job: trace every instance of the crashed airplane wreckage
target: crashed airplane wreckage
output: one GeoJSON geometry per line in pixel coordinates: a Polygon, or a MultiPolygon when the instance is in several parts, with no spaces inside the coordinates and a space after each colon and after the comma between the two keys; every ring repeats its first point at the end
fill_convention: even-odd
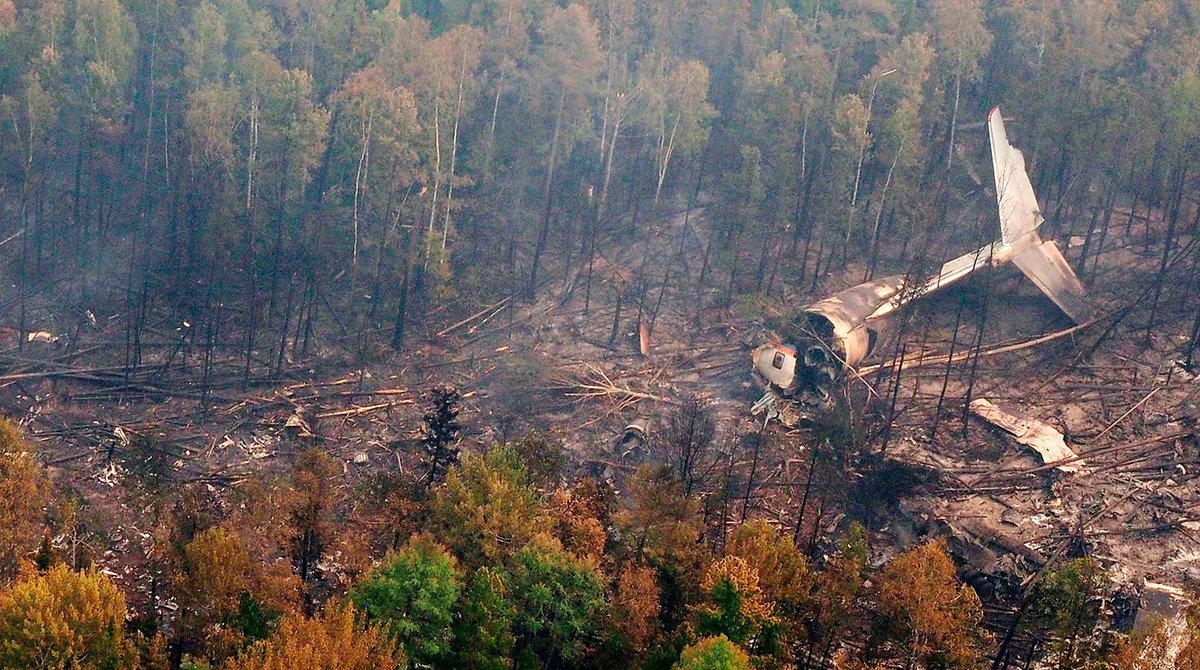
{"type": "Polygon", "coordinates": [[[1092,312],[1083,288],[1055,242],[1042,240],[1037,230],[1044,221],[1020,151],[1009,143],[998,106],[987,117],[1001,232],[1000,240],[945,263],[937,273],[917,285],[904,276],[891,276],[854,286],[806,307],[794,329],[799,334],[794,342],[776,342],[760,346],[753,353],[753,367],[767,391],[752,407],[752,414],[764,413],[789,425],[812,419],[831,409],[841,380],[850,373],[875,349],[885,318],[912,302],[953,284],[981,269],[1011,262],[1078,325],[1090,320],[1092,312]]]}

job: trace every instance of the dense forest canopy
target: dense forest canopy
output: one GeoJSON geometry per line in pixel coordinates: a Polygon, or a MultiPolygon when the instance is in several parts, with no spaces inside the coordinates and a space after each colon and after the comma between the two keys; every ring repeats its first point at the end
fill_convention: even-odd
{"type": "MultiPolygon", "coordinates": [[[[117,336],[118,360],[82,372],[116,389],[160,400],[183,398],[207,418],[217,357],[228,389],[380,369],[473,319],[558,293],[601,320],[615,352],[619,333],[649,339],[668,291],[699,333],[708,309],[764,303],[785,314],[835,280],[920,271],[996,237],[982,120],[998,104],[1024,153],[1051,237],[1077,239],[1067,254],[1084,281],[1094,274],[1111,224],[1158,267],[1157,284],[1135,299],[1148,316],[1147,343],[1163,296],[1191,310],[1197,287],[1162,285],[1200,223],[1200,3],[1195,0],[0,0],[0,336],[22,366],[57,346],[65,366],[117,336]],[[169,373],[204,378],[173,396],[155,384],[169,373]]],[[[871,554],[870,529],[852,522],[836,505],[893,506],[907,480],[882,476],[901,377],[888,379],[891,396],[878,453],[813,440],[796,470],[805,474],[799,513],[759,514],[760,454],[789,443],[765,430],[717,427],[716,409],[698,398],[672,399],[640,462],[613,476],[571,477],[563,446],[540,435],[472,445],[462,456],[460,405],[474,392],[444,386],[403,400],[425,414],[389,447],[397,467],[354,470],[330,453],[300,396],[257,399],[296,409],[275,427],[293,451],[277,472],[171,479],[179,443],[106,425],[94,442],[123,506],[137,510],[147,549],[121,574],[97,571],[105,509],[48,475],[15,426],[0,420],[0,667],[313,668],[1200,668],[1200,610],[1126,635],[1104,607],[1111,582],[1098,562],[1063,550],[1015,593],[979,594],[963,582],[943,540],[913,541],[905,549],[871,554]],[[846,501],[848,490],[878,483],[874,501],[846,501]],[[867,477],[848,473],[852,459],[884,463],[867,477]]],[[[930,439],[937,437],[955,346],[980,348],[988,309],[968,315],[960,301],[930,439]]],[[[530,414],[533,401],[501,397],[512,415],[530,414]]],[[[1200,313],[1190,333],[1189,369],[1200,337],[1200,313]]]]}

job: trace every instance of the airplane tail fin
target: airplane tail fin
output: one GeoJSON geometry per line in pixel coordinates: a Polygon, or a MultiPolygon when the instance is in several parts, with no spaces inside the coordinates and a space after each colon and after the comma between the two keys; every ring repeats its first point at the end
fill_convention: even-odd
{"type": "Polygon", "coordinates": [[[1037,230],[1044,221],[1020,151],[1008,142],[1000,110],[997,106],[989,113],[988,124],[1001,231],[1001,243],[996,260],[1009,259],[1048,297],[1074,321],[1081,324],[1091,319],[1093,309],[1086,299],[1083,287],[1055,242],[1042,240],[1037,230]]]}
{"type": "Polygon", "coordinates": [[[1013,245],[1037,230],[1044,221],[1039,208],[1033,188],[1026,170],[1023,154],[1009,143],[999,107],[994,107],[988,117],[989,135],[1002,238],[1004,244],[1013,245]]]}

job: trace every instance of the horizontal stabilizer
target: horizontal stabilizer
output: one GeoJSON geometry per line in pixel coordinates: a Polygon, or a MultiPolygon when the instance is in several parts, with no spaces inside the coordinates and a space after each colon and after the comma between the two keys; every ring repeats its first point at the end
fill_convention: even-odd
{"type": "Polygon", "coordinates": [[[1090,320],[1092,315],[1092,308],[1086,299],[1084,288],[1068,264],[1055,241],[1043,241],[1039,244],[1031,245],[1014,254],[1012,258],[1013,263],[1048,297],[1077,324],[1083,324],[1090,320]]]}

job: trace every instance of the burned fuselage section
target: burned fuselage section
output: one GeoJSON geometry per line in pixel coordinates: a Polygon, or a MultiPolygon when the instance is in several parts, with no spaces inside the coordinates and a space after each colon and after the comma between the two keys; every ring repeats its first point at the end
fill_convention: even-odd
{"type": "Polygon", "coordinates": [[[834,405],[847,369],[853,369],[874,350],[885,325],[882,317],[891,312],[904,300],[905,278],[898,276],[881,279],[849,288],[809,306],[788,330],[786,343],[772,343],[761,346],[753,352],[754,367],[767,390],[754,408],[755,414],[764,411],[790,425],[829,411],[834,405]]]}

